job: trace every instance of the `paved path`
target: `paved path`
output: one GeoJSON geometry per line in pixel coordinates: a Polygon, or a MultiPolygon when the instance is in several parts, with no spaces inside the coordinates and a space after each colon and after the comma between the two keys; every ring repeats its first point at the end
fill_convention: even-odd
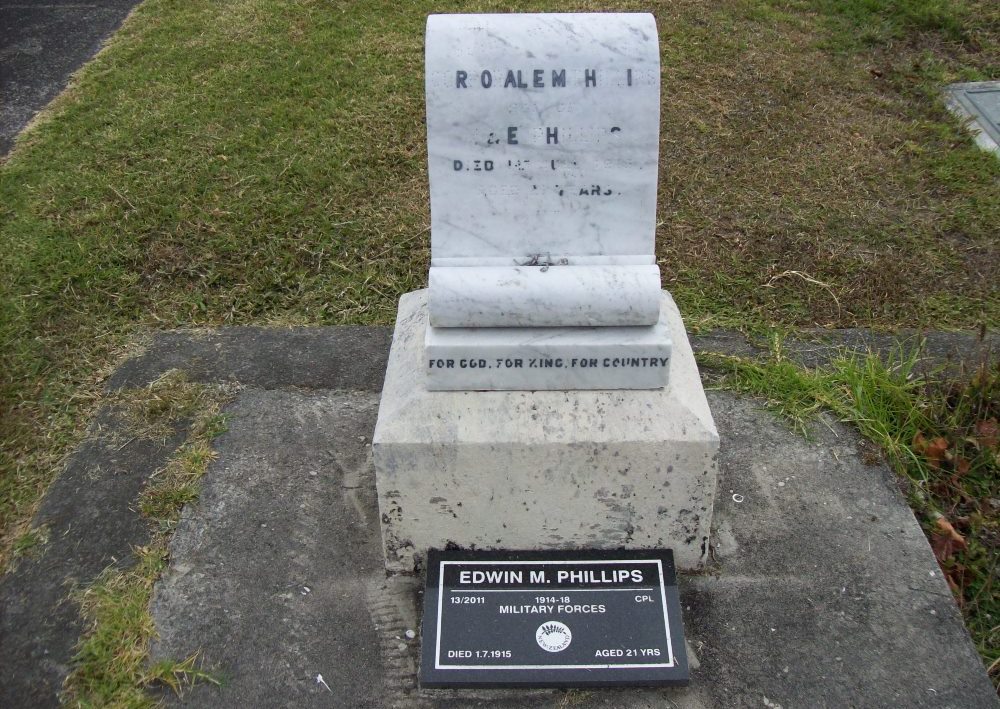
{"type": "Polygon", "coordinates": [[[9,152],[16,136],[39,110],[49,103],[66,86],[69,76],[93,56],[101,48],[101,43],[117,29],[138,0],[102,0],[95,2],[64,0],[0,0],[0,157],[9,152]]]}
{"type": "MultiPolygon", "coordinates": [[[[419,579],[383,575],[370,446],[390,337],[386,328],[326,328],[283,330],[232,328],[213,333],[162,333],[145,353],[121,367],[107,384],[114,389],[142,386],[175,366],[199,382],[238,382],[244,387],[229,408],[229,431],[216,441],[218,456],[206,475],[201,499],[187,508],[172,542],[171,566],[157,586],[152,608],[160,636],[154,656],[180,658],[196,650],[225,681],[221,688],[200,685],[179,701],[198,707],[294,706],[381,707],[547,706],[604,707],[876,706],[995,707],[999,705],[925,539],[885,466],[862,464],[857,435],[839,424],[819,425],[808,442],[749,400],[714,391],[709,398],[723,440],[713,542],[715,562],[709,573],[682,576],[680,586],[693,670],[691,687],[681,690],[421,691],[415,677],[420,641],[407,639],[406,630],[419,630],[419,579]]],[[[66,599],[67,583],[87,584],[107,564],[132,564],[129,548],[148,539],[148,529],[135,512],[137,491],[183,438],[183,429],[160,441],[116,442],[117,413],[105,409],[44,501],[35,523],[49,525],[51,539],[40,558],[26,559],[0,581],[0,707],[53,707],[81,628],[75,608],[66,599]]],[[[700,349],[747,351],[750,345],[728,332],[694,339],[700,349]]],[[[949,336],[947,347],[968,349],[975,342],[949,336]]],[[[818,346],[802,344],[815,357],[818,346]]]]}

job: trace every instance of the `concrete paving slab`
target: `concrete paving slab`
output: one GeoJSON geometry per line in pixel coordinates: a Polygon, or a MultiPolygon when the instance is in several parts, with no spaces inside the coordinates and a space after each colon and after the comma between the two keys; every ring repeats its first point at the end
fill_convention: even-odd
{"type": "Polygon", "coordinates": [[[69,0],[0,0],[0,157],[9,152],[17,135],[37,113],[63,90],[72,74],[99,50],[103,41],[118,27],[138,0],[107,0],[76,2],[69,0]]]}
{"type": "Polygon", "coordinates": [[[154,651],[157,656],[184,657],[203,648],[207,664],[219,667],[226,686],[222,691],[204,695],[209,703],[220,701],[231,706],[304,706],[310,697],[329,700],[315,690],[327,691],[314,680],[320,673],[341,698],[368,695],[372,669],[381,666],[379,641],[368,612],[369,587],[384,578],[372,470],[364,437],[372,433],[379,397],[370,391],[306,395],[294,392],[250,390],[228,411],[230,432],[218,441],[218,464],[213,466],[199,505],[186,510],[171,544],[171,568],[157,589],[152,608],[161,638],[154,651]]]}
{"type": "Polygon", "coordinates": [[[345,326],[320,328],[282,328],[234,327],[217,330],[172,331],[155,333],[143,354],[124,363],[107,381],[107,389],[114,390],[147,385],[170,369],[179,368],[185,371],[191,381],[208,384],[233,381],[265,389],[292,387],[312,389],[346,389],[381,391],[392,333],[388,327],[345,326]]]}

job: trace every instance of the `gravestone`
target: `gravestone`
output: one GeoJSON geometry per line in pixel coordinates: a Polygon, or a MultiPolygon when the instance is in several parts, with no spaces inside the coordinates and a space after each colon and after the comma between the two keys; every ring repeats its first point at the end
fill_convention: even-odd
{"type": "Polygon", "coordinates": [[[426,44],[426,88],[432,243],[426,343],[430,390],[656,388],[666,385],[671,340],[660,320],[660,276],[654,253],[659,113],[659,58],[655,23],[650,15],[442,15],[429,17],[426,44]]]}
{"type": "Polygon", "coordinates": [[[979,82],[959,83],[948,86],[945,91],[946,103],[950,110],[963,121],[972,133],[975,141],[981,148],[1000,156],[1000,80],[979,82]]]}
{"type": "Polygon", "coordinates": [[[432,548],[515,549],[673,549],[677,568],[697,568],[706,559],[715,485],[718,437],[679,312],[669,294],[661,290],[654,249],[660,107],[658,38],[654,18],[647,14],[435,15],[427,23],[426,82],[432,257],[428,289],[401,298],[373,444],[387,569],[412,571],[432,548]]]}

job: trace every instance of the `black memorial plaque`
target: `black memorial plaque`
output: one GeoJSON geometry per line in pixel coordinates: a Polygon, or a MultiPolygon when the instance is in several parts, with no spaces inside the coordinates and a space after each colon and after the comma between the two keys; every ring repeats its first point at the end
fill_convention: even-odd
{"type": "Polygon", "coordinates": [[[615,551],[429,551],[422,634],[421,685],[425,687],[535,687],[684,685],[689,677],[673,558],[671,550],[615,551]]]}

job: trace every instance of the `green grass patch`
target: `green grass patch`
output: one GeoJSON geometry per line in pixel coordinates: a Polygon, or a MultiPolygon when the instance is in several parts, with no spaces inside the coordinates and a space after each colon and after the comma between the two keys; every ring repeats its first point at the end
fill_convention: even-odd
{"type": "Polygon", "coordinates": [[[718,385],[764,398],[769,405],[805,434],[809,422],[821,411],[831,411],[838,419],[855,425],[864,437],[879,445],[896,473],[908,483],[910,502],[926,532],[943,571],[965,616],[966,623],[995,683],[1000,682],[1000,594],[995,586],[1000,549],[1000,363],[983,364],[976,370],[958,378],[916,372],[919,350],[897,351],[884,360],[874,355],[840,357],[824,368],[806,369],[781,356],[780,340],[775,340],[770,360],[750,360],[713,354],[699,356],[700,363],[718,373],[718,385]]]}
{"type": "Polygon", "coordinates": [[[134,549],[138,562],[126,571],[108,569],[90,587],[74,596],[90,626],[73,660],[73,669],[67,680],[63,700],[66,705],[82,707],[151,707],[157,705],[146,690],[157,685],[166,685],[179,692],[196,681],[216,681],[211,674],[198,667],[197,655],[180,662],[163,661],[150,666],[148,662],[149,642],[156,632],[148,609],[153,585],[167,565],[167,550],[161,539],[148,547],[134,549]]]}
{"type": "Polygon", "coordinates": [[[167,661],[149,664],[149,645],[156,631],[149,607],[154,584],[168,565],[168,541],[185,504],[198,498],[200,480],[214,456],[210,442],[227,429],[220,409],[227,396],[225,389],[190,383],[181,373],[172,369],[146,388],[119,392],[112,399],[134,430],[129,433],[148,438],[164,437],[178,425],[190,424],[188,437],[164,468],[153,474],[140,496],[139,509],[154,527],[153,539],[148,546],[134,549],[136,563],[126,568],[110,566],[88,587],[73,593],[88,626],[79,646],[64,688],[63,703],[74,706],[150,707],[156,704],[147,690],[155,686],[167,686],[179,693],[196,681],[219,681],[199,665],[197,654],[179,662],[167,661]]]}
{"type": "Polygon", "coordinates": [[[198,432],[194,439],[184,444],[178,453],[165,468],[157,473],[156,482],[145,490],[140,501],[140,509],[145,516],[154,521],[164,530],[172,530],[184,505],[198,498],[200,479],[208,465],[216,456],[209,443],[210,439],[225,430],[224,419],[221,415],[216,415],[199,424],[203,430],[198,432]]]}
{"type": "Polygon", "coordinates": [[[186,420],[194,420],[197,429],[192,433],[195,439],[211,440],[218,431],[213,417],[206,417],[205,411],[217,408],[215,401],[217,394],[212,388],[191,382],[181,370],[170,370],[144,388],[121,390],[106,398],[106,402],[115,406],[124,419],[125,425],[119,435],[150,439],[162,439],[172,434],[178,424],[186,420]]]}
{"type": "Polygon", "coordinates": [[[11,554],[12,564],[16,564],[19,559],[26,558],[38,558],[43,554],[50,537],[50,531],[47,525],[42,526],[30,529],[19,535],[14,541],[12,545],[11,554]]]}
{"type": "Polygon", "coordinates": [[[976,3],[971,3],[960,0],[817,0],[814,5],[837,21],[837,39],[841,44],[849,46],[855,43],[871,46],[905,38],[909,34],[916,32],[938,32],[946,41],[959,42],[969,40],[970,26],[975,20],[976,3]]]}

